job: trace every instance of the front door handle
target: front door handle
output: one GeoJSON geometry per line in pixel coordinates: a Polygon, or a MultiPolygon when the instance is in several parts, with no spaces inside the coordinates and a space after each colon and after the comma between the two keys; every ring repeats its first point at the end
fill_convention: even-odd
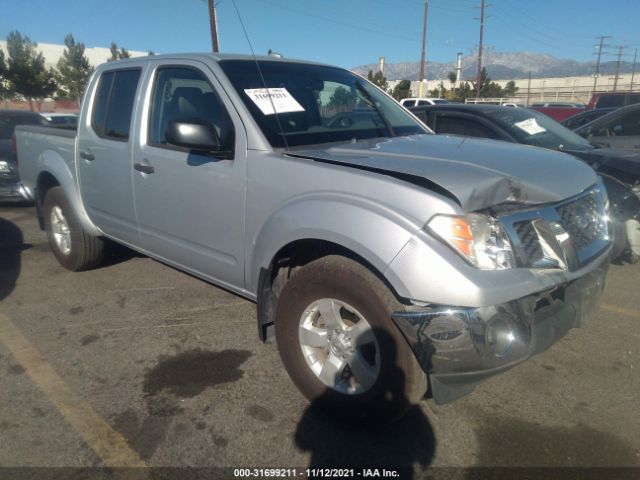
{"type": "Polygon", "coordinates": [[[84,159],[89,161],[93,161],[95,158],[96,157],[92,154],[88,152],[84,151],[80,151],[80,157],[84,159]]]}
{"type": "Polygon", "coordinates": [[[141,172],[146,174],[150,174],[154,173],[155,170],[153,166],[147,164],[139,163],[135,163],[134,165],[134,169],[141,172]]]}

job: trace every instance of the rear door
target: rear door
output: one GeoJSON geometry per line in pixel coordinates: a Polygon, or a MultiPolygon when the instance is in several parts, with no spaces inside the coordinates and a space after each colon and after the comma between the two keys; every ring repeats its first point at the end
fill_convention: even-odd
{"type": "Polygon", "coordinates": [[[244,229],[245,177],[247,146],[244,127],[236,111],[209,67],[197,61],[180,61],[169,65],[156,61],[148,74],[148,88],[134,155],[133,178],[138,222],[143,248],[158,257],[200,276],[231,287],[244,287],[244,229]],[[171,120],[205,120],[216,129],[226,154],[205,153],[174,146],[166,141],[166,129],[171,120]]]}
{"type": "Polygon", "coordinates": [[[90,87],[92,94],[87,97],[91,103],[78,128],[78,137],[77,160],[80,190],[84,206],[93,223],[107,235],[129,244],[138,244],[138,237],[134,207],[132,183],[131,138],[132,127],[135,123],[134,113],[143,66],[129,66],[104,71],[93,83],[90,87]]]}

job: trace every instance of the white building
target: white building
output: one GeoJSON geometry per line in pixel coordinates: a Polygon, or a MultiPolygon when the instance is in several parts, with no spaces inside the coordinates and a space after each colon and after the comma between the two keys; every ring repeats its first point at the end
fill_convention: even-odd
{"type": "MultiPolygon", "coordinates": [[[[36,48],[37,51],[42,53],[45,59],[45,64],[47,68],[56,66],[58,61],[62,56],[65,49],[65,45],[43,43],[39,43],[36,48]]],[[[111,58],[111,53],[110,48],[98,47],[85,47],[85,55],[89,61],[90,64],[94,67],[105,62],[111,58]]],[[[135,51],[129,50],[131,57],[146,56],[149,52],[135,51]]],[[[7,54],[6,41],[0,41],[0,49],[4,51],[6,57],[7,54]]]]}

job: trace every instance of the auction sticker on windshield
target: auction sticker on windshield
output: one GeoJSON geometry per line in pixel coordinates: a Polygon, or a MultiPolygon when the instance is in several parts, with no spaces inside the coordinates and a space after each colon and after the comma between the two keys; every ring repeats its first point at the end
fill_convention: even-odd
{"type": "Polygon", "coordinates": [[[530,118],[520,122],[515,123],[514,125],[524,131],[530,135],[535,135],[546,131],[547,130],[538,124],[535,118],[530,118]]]}
{"type": "Polygon", "coordinates": [[[244,89],[245,92],[262,112],[265,115],[271,115],[275,113],[279,113],[300,112],[305,110],[285,88],[265,88],[263,89],[244,89]]]}

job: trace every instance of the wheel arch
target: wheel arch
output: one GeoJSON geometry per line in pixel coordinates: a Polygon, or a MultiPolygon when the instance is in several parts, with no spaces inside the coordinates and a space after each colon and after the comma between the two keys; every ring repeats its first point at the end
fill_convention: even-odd
{"type": "Polygon", "coordinates": [[[56,151],[48,150],[41,154],[39,161],[41,168],[36,180],[36,190],[35,195],[36,207],[39,213],[39,219],[41,228],[43,228],[40,211],[46,194],[50,189],[58,186],[62,188],[69,201],[71,207],[87,233],[94,236],[100,236],[102,234],[91,221],[87,215],[83,207],[76,179],[72,172],[70,166],[56,151]]]}
{"type": "Polygon", "coordinates": [[[338,255],[351,259],[364,267],[378,277],[400,302],[406,303],[408,301],[402,298],[394,287],[384,275],[384,268],[379,268],[382,264],[379,258],[373,259],[375,263],[356,251],[334,242],[325,239],[313,238],[301,238],[289,242],[278,250],[267,265],[261,267],[258,275],[257,296],[257,323],[259,336],[262,341],[270,340],[273,336],[272,328],[275,323],[275,307],[278,296],[284,285],[296,270],[317,259],[332,255],[338,255]]]}

